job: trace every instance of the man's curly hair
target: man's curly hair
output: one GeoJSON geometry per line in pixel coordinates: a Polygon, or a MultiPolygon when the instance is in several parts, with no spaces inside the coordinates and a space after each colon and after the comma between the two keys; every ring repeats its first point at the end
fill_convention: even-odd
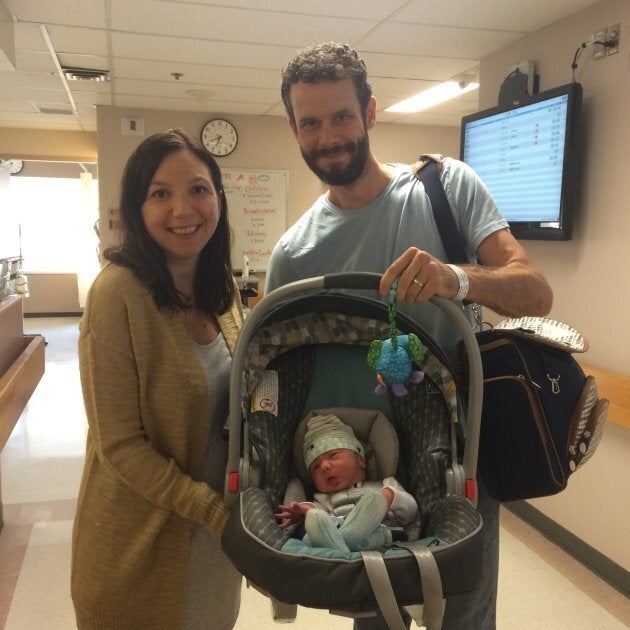
{"type": "Polygon", "coordinates": [[[291,123],[295,125],[295,115],[290,100],[290,89],[292,85],[299,82],[310,83],[317,83],[325,81],[337,81],[348,78],[352,79],[356,90],[362,113],[365,114],[370,99],[372,95],[372,89],[367,80],[367,67],[356,51],[347,45],[333,42],[326,42],[304,49],[286,65],[282,72],[281,93],[284,105],[291,123]]]}

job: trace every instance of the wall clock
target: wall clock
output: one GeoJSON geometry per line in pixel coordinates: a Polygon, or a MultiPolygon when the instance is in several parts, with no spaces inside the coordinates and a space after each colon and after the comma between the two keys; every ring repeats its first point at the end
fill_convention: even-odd
{"type": "Polygon", "coordinates": [[[23,161],[18,159],[10,159],[8,160],[0,160],[0,167],[7,171],[11,174],[18,174],[23,168],[23,161]]]}
{"type": "Polygon", "coordinates": [[[201,141],[206,148],[213,156],[222,157],[229,155],[234,151],[238,143],[238,135],[235,126],[227,120],[219,118],[215,118],[207,122],[203,127],[201,131],[201,141]]]}

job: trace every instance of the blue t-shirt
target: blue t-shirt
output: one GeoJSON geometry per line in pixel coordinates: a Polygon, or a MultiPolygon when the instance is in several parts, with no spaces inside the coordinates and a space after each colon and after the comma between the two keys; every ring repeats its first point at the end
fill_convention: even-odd
{"type": "MultiPolygon", "coordinates": [[[[296,280],[344,271],[364,271],[382,274],[392,262],[410,247],[417,247],[446,262],[447,258],[423,185],[413,174],[409,165],[394,164],[395,175],[382,193],[371,203],[361,208],[346,210],[337,207],[329,201],[326,194],[319,197],[314,204],[281,238],[274,248],[267,270],[265,293],[296,280]]],[[[458,228],[464,239],[468,256],[473,262],[480,243],[489,235],[508,226],[486,187],[473,170],[461,161],[445,157],[441,180],[458,228]]],[[[453,324],[433,305],[400,304],[398,308],[423,326],[450,356],[459,336],[453,324]]],[[[373,292],[367,292],[372,299],[377,295],[373,292]]]]}

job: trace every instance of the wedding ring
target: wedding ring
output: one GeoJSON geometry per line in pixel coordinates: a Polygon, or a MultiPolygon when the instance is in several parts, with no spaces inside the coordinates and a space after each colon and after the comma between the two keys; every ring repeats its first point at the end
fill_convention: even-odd
{"type": "Polygon", "coordinates": [[[420,289],[422,289],[424,285],[424,283],[420,281],[416,278],[414,278],[413,281],[413,283],[418,285],[420,289]]]}

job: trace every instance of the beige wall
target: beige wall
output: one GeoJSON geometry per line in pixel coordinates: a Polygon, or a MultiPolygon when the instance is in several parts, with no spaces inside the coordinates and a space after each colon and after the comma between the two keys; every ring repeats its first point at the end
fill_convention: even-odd
{"type": "Polygon", "coordinates": [[[97,152],[96,133],[90,132],[57,131],[43,130],[7,128],[1,128],[0,133],[0,159],[47,160],[56,161],[97,162],[97,152]]]}
{"type": "MultiPolygon", "coordinates": [[[[592,34],[609,25],[621,24],[620,48],[618,54],[592,61],[593,48],[586,49],[580,58],[576,75],[584,90],[582,170],[579,212],[573,240],[568,242],[524,242],[529,253],[543,269],[554,289],[553,317],[571,323],[589,338],[590,347],[583,360],[595,366],[630,375],[630,326],[626,324],[630,310],[630,283],[626,266],[630,248],[630,172],[627,154],[630,147],[630,3],[626,0],[601,1],[582,12],[484,58],[481,64],[480,107],[495,106],[500,85],[513,63],[526,60],[534,61],[540,77],[540,89],[545,90],[571,81],[571,64],[576,48],[592,34]]],[[[628,542],[628,524],[630,520],[630,494],[626,488],[630,475],[630,431],[610,424],[598,450],[590,461],[570,478],[567,490],[557,496],[531,501],[532,505],[583,540],[625,568],[630,570],[630,546],[628,542]]]]}
{"type": "Polygon", "coordinates": [[[36,273],[28,273],[29,297],[23,298],[23,314],[59,313],[79,313],[83,311],[79,301],[79,292],[78,277],[76,273],[36,273]]]}

